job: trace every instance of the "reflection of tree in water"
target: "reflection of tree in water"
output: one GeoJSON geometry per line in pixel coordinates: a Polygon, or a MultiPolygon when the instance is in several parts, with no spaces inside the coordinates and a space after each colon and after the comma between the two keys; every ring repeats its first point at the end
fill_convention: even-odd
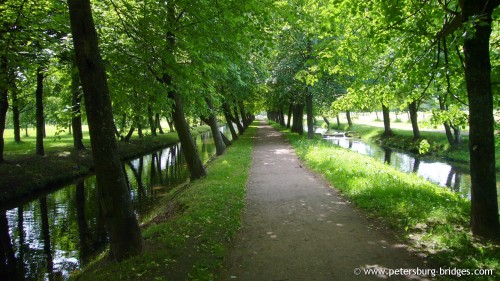
{"type": "Polygon", "coordinates": [[[0,214],[0,280],[12,281],[17,280],[21,280],[20,274],[18,270],[18,262],[15,256],[11,239],[9,232],[9,227],[7,218],[6,211],[1,211],[0,214]]]}
{"type": "Polygon", "coordinates": [[[453,168],[451,168],[446,181],[446,186],[450,188],[451,190],[455,192],[459,192],[460,191],[461,173],[452,167],[453,168]]]}
{"type": "Polygon", "coordinates": [[[47,206],[47,199],[45,195],[39,199],[41,216],[41,235],[43,239],[43,249],[46,256],[46,267],[49,278],[49,280],[53,280],[54,270],[53,258],[51,248],[50,234],[49,227],[48,211],[47,206]]]}
{"type": "Polygon", "coordinates": [[[390,166],[391,162],[392,150],[388,148],[384,147],[383,146],[384,154],[384,163],[389,164],[390,166]]]}

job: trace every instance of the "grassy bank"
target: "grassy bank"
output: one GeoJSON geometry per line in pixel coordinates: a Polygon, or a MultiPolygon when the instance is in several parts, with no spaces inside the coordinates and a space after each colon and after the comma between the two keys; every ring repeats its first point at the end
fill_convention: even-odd
{"type": "MultiPolygon", "coordinates": [[[[44,141],[46,156],[41,156],[35,155],[35,142],[25,138],[22,143],[18,144],[13,142],[6,142],[5,163],[0,164],[0,205],[15,198],[26,196],[33,192],[42,190],[49,186],[61,184],[80,176],[86,175],[91,172],[93,165],[91,150],[87,149],[80,151],[75,151],[72,146],[73,144],[71,136],[67,135],[59,139],[53,137],[49,137],[44,141]]],[[[119,142],[118,146],[121,157],[123,160],[134,158],[149,152],[154,151],[175,143],[179,141],[178,137],[176,133],[166,133],[155,137],[149,136],[142,138],[134,137],[129,143],[119,142]]],[[[200,126],[193,129],[192,133],[196,135],[211,129],[207,126],[200,126]]],[[[86,148],[90,148],[89,140],[85,139],[86,148]]]]}
{"type": "Polygon", "coordinates": [[[184,187],[180,187],[173,191],[159,206],[148,221],[143,222],[142,231],[145,241],[145,250],[143,254],[119,263],[110,263],[104,259],[99,260],[72,279],[76,280],[215,280],[223,261],[228,244],[232,240],[240,226],[241,213],[244,206],[245,188],[251,162],[251,155],[253,144],[252,137],[257,129],[251,126],[240,139],[231,146],[224,155],[215,159],[207,169],[208,177],[191,183],[184,187]]]}
{"type": "MultiPolygon", "coordinates": [[[[320,139],[308,140],[282,129],[293,146],[296,152],[309,168],[322,175],[347,198],[364,211],[368,216],[381,221],[414,246],[418,251],[426,253],[433,267],[451,267],[475,269],[482,268],[497,269],[496,278],[500,277],[500,246],[490,244],[482,244],[472,238],[469,227],[470,202],[456,194],[422,179],[413,174],[406,174],[371,158],[339,147],[320,139]]],[[[472,279],[462,276],[462,280],[495,280],[495,277],[481,277],[476,276],[472,279]]]]}

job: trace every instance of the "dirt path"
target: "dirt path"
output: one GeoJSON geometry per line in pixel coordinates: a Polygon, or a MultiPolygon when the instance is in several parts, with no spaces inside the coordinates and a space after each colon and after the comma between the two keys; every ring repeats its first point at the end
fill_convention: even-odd
{"type": "MultiPolygon", "coordinates": [[[[299,281],[314,280],[368,280],[387,279],[388,276],[368,276],[363,273],[363,269],[374,268],[396,269],[401,268],[426,268],[425,263],[412,255],[388,232],[378,229],[318,176],[305,169],[281,134],[262,122],[257,132],[251,172],[247,188],[246,208],[243,218],[243,226],[236,239],[234,247],[226,260],[222,280],[237,280],[260,281],[295,280],[299,281]]],[[[418,276],[394,276],[389,280],[429,280],[418,276]]]]}

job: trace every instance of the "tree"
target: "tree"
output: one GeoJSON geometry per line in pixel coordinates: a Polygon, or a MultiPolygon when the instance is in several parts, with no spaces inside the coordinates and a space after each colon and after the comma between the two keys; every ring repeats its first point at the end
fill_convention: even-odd
{"type": "Polygon", "coordinates": [[[111,103],[103,61],[100,55],[97,40],[97,35],[94,24],[89,0],[68,0],[71,28],[73,36],[76,59],[84,94],[93,157],[100,196],[101,207],[110,239],[111,255],[114,259],[120,260],[142,252],[142,239],[139,227],[132,206],[114,135],[114,127],[111,103]]]}
{"type": "Polygon", "coordinates": [[[491,239],[499,239],[500,231],[496,185],[495,160],[494,120],[493,113],[493,95],[491,85],[491,67],[489,46],[492,27],[492,12],[500,5],[500,1],[482,0],[464,0],[459,2],[462,10],[461,15],[467,33],[464,42],[463,49],[465,57],[465,75],[469,105],[469,143],[471,178],[471,223],[473,233],[491,239]]]}

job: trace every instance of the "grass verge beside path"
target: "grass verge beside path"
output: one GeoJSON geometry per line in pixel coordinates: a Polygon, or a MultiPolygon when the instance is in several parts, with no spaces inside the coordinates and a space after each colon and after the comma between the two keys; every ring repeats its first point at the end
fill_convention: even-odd
{"type": "MultiPolygon", "coordinates": [[[[28,195],[33,192],[42,190],[51,185],[63,184],[76,178],[90,173],[93,167],[92,155],[89,142],[84,143],[88,149],[78,151],[74,150],[72,140],[65,139],[61,140],[45,141],[46,152],[45,156],[34,155],[34,143],[25,143],[19,144],[11,143],[6,146],[5,162],[0,164],[0,206],[13,199],[28,195]],[[10,147],[17,145],[21,146],[16,148],[10,147]],[[24,146],[24,150],[19,148],[24,146]]],[[[142,138],[135,137],[128,143],[118,142],[118,147],[122,160],[128,160],[165,147],[176,143],[179,141],[177,133],[166,133],[155,137],[149,136],[142,138]]],[[[209,126],[200,126],[193,129],[191,134],[196,135],[210,130],[209,126]]]]}
{"type": "MultiPolygon", "coordinates": [[[[273,124],[278,129],[286,135],[298,155],[305,163],[312,170],[324,176],[327,181],[369,216],[383,222],[410,243],[419,251],[427,254],[432,266],[447,268],[453,267],[468,269],[496,269],[495,276],[462,276],[460,280],[500,280],[500,245],[481,243],[472,238],[469,227],[470,202],[458,195],[418,177],[413,174],[406,174],[366,156],[341,148],[318,138],[310,140],[292,133],[273,124]]],[[[457,279],[453,276],[450,280],[457,279]]]]}
{"type": "Polygon", "coordinates": [[[244,207],[245,189],[251,163],[251,155],[253,147],[253,136],[256,130],[256,126],[251,126],[245,132],[224,154],[211,162],[207,169],[207,177],[190,183],[185,187],[180,187],[172,192],[170,198],[166,198],[153,213],[150,220],[142,224],[142,232],[145,239],[145,250],[143,254],[118,263],[110,263],[102,258],[72,279],[93,281],[134,280],[216,280],[218,272],[222,265],[228,244],[235,236],[241,224],[241,215],[244,207]]]}

